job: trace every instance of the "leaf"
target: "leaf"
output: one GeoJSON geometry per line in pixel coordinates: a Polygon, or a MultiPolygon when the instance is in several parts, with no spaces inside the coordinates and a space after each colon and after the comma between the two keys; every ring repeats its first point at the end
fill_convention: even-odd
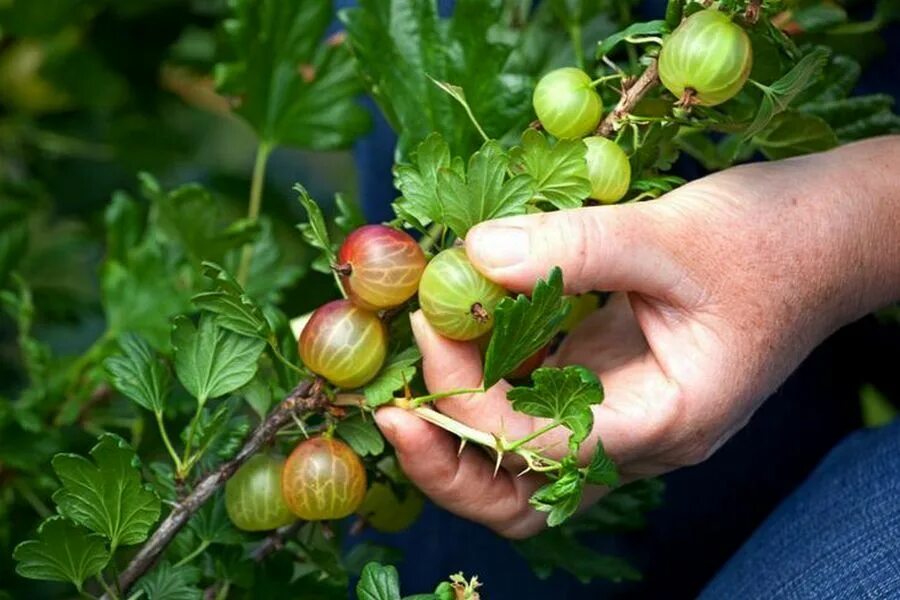
{"type": "Polygon", "coordinates": [[[375,425],[371,417],[367,419],[362,411],[361,411],[339,421],[336,430],[337,435],[349,444],[359,456],[377,456],[384,451],[384,439],[375,425]]]}
{"type": "Polygon", "coordinates": [[[833,4],[813,4],[815,5],[806,6],[795,11],[792,16],[793,24],[797,26],[803,33],[811,33],[824,31],[835,25],[843,23],[847,21],[847,14],[844,8],[833,4]]]}
{"type": "Polygon", "coordinates": [[[526,205],[533,195],[533,180],[528,175],[517,175],[507,180],[508,157],[496,142],[488,141],[470,157],[465,175],[451,169],[445,169],[438,172],[438,190],[443,216],[443,221],[458,237],[463,238],[471,227],[481,222],[506,216],[524,214],[526,205]]]}
{"type": "Polygon", "coordinates": [[[744,139],[749,140],[764,130],[775,116],[788,108],[796,97],[819,78],[830,56],[830,51],[823,47],[816,47],[797,62],[791,70],[769,86],[764,89],[764,95],[754,119],[743,133],[744,139]]]}
{"type": "MultiPolygon", "coordinates": [[[[231,458],[240,446],[250,429],[249,421],[245,415],[233,416],[241,404],[237,398],[228,398],[213,410],[206,408],[202,410],[195,427],[192,445],[203,458],[201,465],[205,468],[210,468],[220,461],[231,458]]],[[[186,442],[190,428],[186,427],[182,432],[182,441],[186,442]]]]}
{"type": "Polygon", "coordinates": [[[383,566],[374,562],[369,562],[363,569],[356,590],[358,600],[400,600],[399,578],[396,569],[392,566],[383,566]]]}
{"type": "Polygon", "coordinates": [[[138,544],[146,539],[152,526],[159,518],[161,507],[160,500],[150,486],[143,483],[140,471],[140,464],[134,450],[123,440],[115,435],[107,433],[102,435],[90,452],[93,461],[75,454],[59,454],[53,458],[52,465],[63,486],[52,496],[62,515],[109,539],[113,552],[118,546],[138,544]]]}
{"type": "Polygon", "coordinates": [[[439,185],[439,172],[446,170],[451,170],[463,175],[465,168],[461,159],[451,159],[450,148],[443,136],[437,133],[432,133],[419,144],[412,156],[412,164],[402,164],[394,167],[394,185],[403,194],[394,205],[395,210],[413,218],[420,227],[428,226],[432,221],[442,221],[443,211],[438,193],[439,185]]]}
{"type": "Polygon", "coordinates": [[[512,404],[513,409],[533,416],[546,418],[561,423],[571,430],[570,445],[575,447],[583,441],[591,431],[593,424],[592,405],[601,403],[603,399],[603,390],[599,380],[593,372],[581,366],[567,366],[563,368],[539,368],[532,373],[533,387],[514,387],[506,393],[512,404]]]}
{"type": "Polygon", "coordinates": [[[202,316],[197,329],[187,317],[176,318],[171,340],[175,350],[175,368],[177,376],[186,389],[202,404],[210,398],[218,397],[240,388],[252,379],[257,370],[257,362],[266,344],[263,340],[244,336],[218,326],[212,317],[202,316]]]}
{"type": "Polygon", "coordinates": [[[587,484],[601,485],[609,487],[614,487],[618,485],[620,481],[618,470],[615,464],[605,451],[602,442],[598,443],[591,461],[587,467],[585,475],[587,484]]]}
{"type": "Polygon", "coordinates": [[[221,327],[242,335],[267,340],[272,333],[268,323],[259,305],[250,296],[246,294],[238,282],[219,265],[209,262],[203,262],[203,274],[212,280],[216,290],[201,293],[194,296],[191,301],[199,308],[217,314],[216,323],[221,327]]]}
{"type": "Polygon", "coordinates": [[[22,542],[13,550],[13,558],[17,561],[16,572],[22,577],[55,581],[72,582],[80,592],[85,580],[101,572],[109,562],[110,554],[106,547],[102,536],[92,533],[60,516],[52,516],[43,522],[38,529],[38,539],[22,542]]]}
{"type": "Polygon", "coordinates": [[[570,467],[569,470],[563,471],[561,476],[556,480],[543,486],[533,493],[529,501],[536,510],[548,513],[547,523],[549,527],[558,526],[574,514],[580,505],[585,481],[581,473],[574,467],[570,467]]]}
{"type": "Polygon", "coordinates": [[[586,148],[582,140],[560,140],[551,146],[549,140],[539,132],[533,129],[529,129],[522,135],[522,145],[511,150],[511,167],[514,172],[520,172],[531,176],[535,183],[533,202],[547,202],[560,209],[579,208],[590,193],[591,187],[585,159],[586,148]]]}
{"type": "Polygon", "coordinates": [[[119,343],[123,353],[109,357],[104,364],[113,386],[120,392],[144,408],[159,415],[163,413],[171,387],[171,376],[168,369],[146,341],[134,334],[126,334],[120,338],[119,343]]]}
{"type": "Polygon", "coordinates": [[[346,553],[344,559],[348,572],[355,575],[361,574],[364,566],[372,562],[395,564],[403,560],[403,552],[398,549],[391,547],[377,544],[369,540],[364,540],[354,544],[346,553]]]}
{"type": "Polygon", "coordinates": [[[329,267],[337,263],[336,252],[331,240],[325,220],[317,203],[309,195],[305,188],[299,184],[295,184],[294,189],[299,194],[298,199],[308,215],[308,222],[297,225],[305,241],[311,246],[320,250],[329,267]]]}
{"type": "Polygon", "coordinates": [[[226,21],[224,28],[231,42],[236,61],[216,66],[216,80],[220,91],[240,99],[236,112],[249,122],[267,148],[283,144],[318,150],[346,147],[369,127],[369,118],[363,107],[355,101],[362,87],[348,49],[338,38],[322,41],[332,18],[332,2],[328,0],[238,0],[232,3],[234,18],[226,21]]]}
{"type": "Polygon", "coordinates": [[[375,379],[365,386],[366,403],[369,407],[374,408],[390,402],[393,398],[396,391],[403,389],[403,387],[411,382],[417,371],[416,365],[421,358],[418,348],[412,346],[388,358],[385,365],[375,379]]]}
{"type": "Polygon", "coordinates": [[[818,117],[794,111],[779,114],[765,131],[753,138],[753,143],[771,160],[775,160],[803,154],[823,151],[835,147],[838,142],[837,137],[825,121],[818,117]]]}
{"type": "Polygon", "coordinates": [[[514,300],[505,297],[496,307],[494,316],[495,322],[490,342],[485,356],[484,379],[485,388],[489,388],[517,367],[526,359],[552,340],[558,331],[570,308],[570,304],[563,297],[563,283],[561,270],[557,267],[552,270],[546,281],[538,279],[530,299],[521,294],[514,300]]]}
{"type": "Polygon", "coordinates": [[[164,561],[149,573],[139,580],[136,584],[137,589],[144,593],[148,600],[201,600],[203,596],[202,590],[197,587],[201,573],[197,567],[189,565],[173,566],[168,561],[164,561]]]}
{"type": "Polygon", "coordinates": [[[665,20],[654,20],[654,21],[634,23],[622,30],[599,41],[595,56],[598,61],[608,54],[620,43],[634,37],[657,36],[668,33],[669,29],[665,20]]]}
{"type": "Polygon", "coordinates": [[[189,527],[199,540],[212,544],[237,545],[245,541],[244,537],[235,529],[226,512],[224,491],[218,491],[212,500],[206,503],[194,516],[189,523],[189,527]]]}
{"type": "Polygon", "coordinates": [[[527,539],[513,542],[514,548],[523,555],[541,579],[546,579],[556,569],[570,573],[584,584],[596,579],[604,579],[612,581],[636,581],[641,579],[640,573],[626,561],[616,556],[604,555],[581,543],[573,535],[562,528],[553,528],[527,539]]]}
{"type": "Polygon", "coordinates": [[[670,175],[655,175],[632,181],[629,188],[642,192],[641,196],[648,198],[657,198],[670,191],[686,183],[686,180],[678,176],[670,175]]]}
{"type": "Polygon", "coordinates": [[[490,138],[499,139],[509,132],[522,129],[531,118],[531,77],[517,69],[510,59],[518,32],[503,23],[503,0],[457,0],[451,18],[440,18],[434,0],[398,0],[391,2],[380,0],[361,0],[356,7],[339,12],[368,89],[394,130],[399,134],[397,157],[402,160],[433,131],[442,134],[454,155],[468,156],[483,141],[466,114],[453,98],[434,86],[432,80],[447,82],[465,90],[467,102],[490,138]]]}

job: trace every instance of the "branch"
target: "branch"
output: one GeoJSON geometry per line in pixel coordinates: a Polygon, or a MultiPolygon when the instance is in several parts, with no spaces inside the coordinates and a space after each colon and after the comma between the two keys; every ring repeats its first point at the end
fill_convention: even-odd
{"type": "MultiPolygon", "coordinates": [[[[184,499],[178,502],[120,575],[118,582],[119,587],[124,593],[138,579],[150,569],[175,536],[187,523],[191,517],[237,470],[247,460],[273,439],[279,430],[292,421],[292,415],[296,412],[305,412],[323,408],[328,402],[328,397],[321,391],[322,380],[301,382],[281,403],[252,433],[235,457],[219,466],[216,470],[204,476],[184,499]]],[[[100,600],[110,600],[107,594],[100,600]]]]}
{"type": "Polygon", "coordinates": [[[596,134],[605,137],[610,137],[616,130],[619,122],[634,109],[643,97],[659,83],[657,58],[653,60],[639,78],[622,92],[620,99],[615,108],[605,117],[596,130],[596,134]]]}
{"type": "Polygon", "coordinates": [[[277,529],[270,534],[251,552],[251,556],[254,561],[260,562],[272,553],[284,547],[285,539],[292,537],[296,534],[304,523],[304,521],[298,521],[290,525],[277,529]]]}

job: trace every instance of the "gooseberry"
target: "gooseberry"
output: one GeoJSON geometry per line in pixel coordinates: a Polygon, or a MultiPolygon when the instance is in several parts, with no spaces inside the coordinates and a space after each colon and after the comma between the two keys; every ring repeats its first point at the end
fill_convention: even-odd
{"type": "Polygon", "coordinates": [[[318,437],[301,442],[290,455],[285,463],[281,481],[283,498],[290,510],[297,516],[306,520],[323,520],[343,518],[353,513],[360,505],[366,493],[366,472],[361,460],[348,445],[338,440],[322,437],[318,437]]]}
{"type": "Polygon", "coordinates": [[[587,148],[585,156],[591,188],[590,198],[597,200],[603,203],[614,203],[621,199],[627,192],[630,184],[631,174],[631,169],[628,157],[622,149],[613,141],[603,137],[591,136],[583,140],[587,148]]]}
{"type": "Polygon", "coordinates": [[[665,87],[686,105],[695,104],[713,106],[727,101],[738,93],[748,78],[752,65],[752,49],[749,37],[743,29],[732,21],[728,15],[715,9],[704,9],[685,19],[664,42],[659,57],[658,65],[660,78],[665,87]]]}
{"type": "Polygon", "coordinates": [[[367,492],[364,499],[357,512],[370,526],[379,531],[391,533],[402,531],[412,525],[421,513],[424,506],[424,497],[418,490],[412,487],[404,487],[402,497],[390,485],[380,482],[374,482],[367,492]]]}
{"type": "Polygon", "coordinates": [[[475,269],[462,248],[451,248],[441,252],[430,261],[422,276],[419,287],[419,299],[422,311],[431,325],[444,336],[456,340],[472,340],[486,334],[493,326],[493,312],[496,306],[506,295],[506,290],[488,279],[475,269]]]}
{"type": "Polygon", "coordinates": [[[387,352],[387,331],[381,320],[373,313],[360,308],[348,300],[336,300],[323,305],[314,312],[304,327],[299,339],[299,354],[304,364],[312,371],[324,377],[338,387],[347,388],[356,388],[370,381],[380,370],[387,352]]]}
{"type": "Polygon", "coordinates": [[[281,479],[284,459],[264,454],[257,454],[248,459],[225,484],[225,505],[227,514],[232,522],[237,528],[247,531],[262,531],[274,529],[294,522],[296,518],[285,503],[281,491],[281,479]]]}
{"type": "Polygon", "coordinates": [[[355,230],[345,240],[338,251],[338,263],[336,267],[349,298],[357,305],[368,310],[386,309],[400,305],[414,295],[426,263],[425,255],[415,240],[407,233],[382,225],[366,225],[355,230]]]}
{"type": "Polygon", "coordinates": [[[538,83],[533,94],[533,106],[543,128],[557,138],[566,139],[580,138],[594,130],[599,123],[602,116],[603,106],[601,98],[594,89],[590,78],[585,72],[576,68],[568,67],[554,70],[543,76],[538,83]]]}

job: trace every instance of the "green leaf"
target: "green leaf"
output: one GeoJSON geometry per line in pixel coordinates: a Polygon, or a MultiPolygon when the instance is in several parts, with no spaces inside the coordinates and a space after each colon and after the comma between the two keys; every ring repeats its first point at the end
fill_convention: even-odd
{"type": "Polygon", "coordinates": [[[146,341],[134,334],[126,334],[118,340],[123,354],[112,356],[105,361],[104,365],[111,379],[112,385],[120,392],[144,408],[158,414],[162,414],[171,388],[171,376],[168,369],[146,341]]]}
{"type": "Polygon", "coordinates": [[[462,175],[466,170],[461,158],[451,158],[450,148],[443,136],[437,133],[432,133],[418,146],[412,156],[412,164],[402,164],[394,167],[394,185],[402,193],[402,197],[397,200],[394,207],[398,214],[408,215],[418,226],[423,227],[434,221],[442,221],[443,211],[438,192],[439,188],[439,173],[446,170],[451,170],[462,175]]]}
{"type": "Polygon", "coordinates": [[[546,418],[561,423],[571,430],[570,445],[576,446],[589,435],[593,425],[592,405],[601,403],[603,399],[603,390],[599,380],[593,372],[581,366],[567,366],[563,368],[540,368],[532,373],[533,387],[515,387],[507,392],[507,396],[515,410],[534,416],[546,418]]]}
{"type": "Polygon", "coordinates": [[[656,176],[651,176],[636,180],[631,182],[630,188],[642,192],[641,196],[647,198],[657,198],[670,191],[686,183],[686,180],[678,176],[670,175],[660,175],[656,176]]]}
{"type": "Polygon", "coordinates": [[[788,111],[777,116],[766,130],[753,138],[753,142],[771,161],[798,155],[823,151],[835,147],[838,142],[836,135],[824,120],[818,117],[794,111],[788,111]]]}
{"type": "Polygon", "coordinates": [[[60,516],[53,516],[44,521],[38,529],[38,539],[26,541],[18,545],[13,552],[13,557],[17,562],[16,571],[20,576],[32,579],[72,582],[80,592],[85,580],[101,572],[110,559],[110,554],[106,547],[102,536],[92,533],[60,516]]]}
{"type": "Polygon", "coordinates": [[[585,475],[587,484],[601,485],[609,487],[614,487],[618,485],[620,481],[618,470],[615,464],[605,451],[602,442],[598,443],[591,461],[587,467],[585,475]]]}
{"type": "Polygon", "coordinates": [[[384,452],[384,439],[375,425],[371,416],[368,417],[361,411],[339,421],[336,430],[337,435],[349,444],[359,456],[376,456],[384,452]]]}
{"type": "Polygon", "coordinates": [[[586,147],[581,140],[560,140],[551,146],[550,141],[539,132],[533,129],[527,129],[522,137],[522,146],[513,148],[510,152],[512,171],[529,175],[536,182],[532,202],[546,202],[560,209],[579,208],[590,193],[591,187],[585,159],[586,147]]]}
{"type": "Polygon", "coordinates": [[[622,30],[599,41],[595,56],[597,60],[601,59],[608,54],[623,41],[630,41],[629,38],[638,38],[648,36],[659,36],[668,32],[669,28],[665,20],[654,20],[654,21],[634,23],[622,30]]]}
{"type": "Polygon", "coordinates": [[[358,600],[400,600],[399,578],[396,569],[392,566],[383,566],[372,561],[364,567],[356,588],[358,600]]]}
{"type": "Polygon", "coordinates": [[[516,175],[507,179],[509,159],[497,142],[488,141],[470,158],[465,176],[450,168],[438,172],[438,190],[443,216],[443,221],[458,237],[463,238],[471,227],[481,222],[506,216],[524,214],[526,205],[533,195],[534,182],[529,175],[516,175]]]}
{"type": "Polygon", "coordinates": [[[150,486],[143,483],[138,459],[133,449],[123,440],[115,435],[106,433],[100,436],[98,443],[89,451],[93,461],[75,454],[58,454],[52,461],[53,468],[62,483],[62,487],[52,496],[62,515],[109,539],[113,551],[119,546],[136,544],[146,540],[152,526],[159,518],[161,507],[160,500],[150,486]]]}
{"type": "Polygon", "coordinates": [[[813,33],[827,30],[835,25],[843,23],[847,21],[847,14],[845,9],[835,4],[815,4],[803,7],[793,12],[792,17],[793,23],[805,33],[813,33]]]}
{"type": "Polygon", "coordinates": [[[197,567],[189,565],[173,566],[165,560],[136,583],[136,587],[150,600],[200,600],[204,597],[202,591],[197,585],[200,579],[201,573],[197,567]]]}
{"type": "Polygon", "coordinates": [[[194,516],[189,523],[189,527],[199,540],[212,544],[237,545],[245,541],[244,537],[237,531],[227,515],[224,492],[220,490],[211,501],[207,502],[194,516]]]}
{"type": "Polygon", "coordinates": [[[576,512],[581,502],[585,479],[576,467],[569,467],[568,470],[563,471],[560,477],[554,481],[543,486],[533,493],[530,499],[530,503],[536,510],[548,513],[547,523],[549,527],[555,527],[563,523],[576,512]]]}
{"type": "Polygon", "coordinates": [[[769,86],[764,88],[764,95],[754,119],[743,133],[745,140],[749,140],[767,128],[771,120],[778,114],[786,110],[800,93],[817,81],[830,56],[830,51],[823,47],[816,47],[797,62],[791,70],[769,86]]]}
{"type": "Polygon", "coordinates": [[[388,358],[385,365],[375,379],[365,386],[365,392],[366,404],[370,407],[374,408],[390,402],[393,398],[396,391],[401,390],[411,382],[417,371],[416,365],[421,358],[418,348],[412,346],[388,358]]]}
{"type": "Polygon", "coordinates": [[[268,323],[260,307],[253,298],[246,294],[238,282],[220,266],[209,262],[203,262],[203,274],[212,280],[217,289],[196,295],[191,300],[198,308],[217,314],[216,323],[221,327],[242,335],[267,340],[272,333],[268,323]]]}
{"type": "Polygon", "coordinates": [[[504,298],[497,306],[494,316],[495,322],[491,339],[485,357],[484,380],[485,388],[489,388],[517,367],[526,359],[552,340],[569,311],[571,305],[563,299],[562,271],[554,267],[546,281],[541,280],[537,282],[530,298],[520,294],[515,300],[504,298]]]}
{"type": "Polygon", "coordinates": [[[294,190],[298,192],[298,199],[308,215],[308,222],[299,224],[298,227],[304,240],[312,247],[320,250],[328,266],[335,265],[337,261],[335,248],[331,241],[327,226],[321,210],[316,202],[309,195],[305,188],[299,184],[295,184],[294,190]]]}
{"type": "Polygon", "coordinates": [[[233,2],[234,18],[226,22],[224,28],[230,39],[236,58],[235,62],[216,65],[216,80],[221,92],[240,98],[236,112],[248,121],[268,148],[283,144],[318,150],[346,147],[370,126],[368,115],[355,99],[362,88],[347,47],[337,39],[322,41],[332,18],[332,2],[328,0],[238,0],[233,2]]]}
{"type": "Polygon", "coordinates": [[[177,376],[186,389],[202,404],[210,398],[218,397],[240,388],[252,379],[257,370],[257,363],[266,343],[262,340],[241,335],[218,326],[213,318],[202,315],[198,328],[186,317],[176,318],[171,340],[175,350],[175,368],[177,376]]]}
{"type": "Polygon", "coordinates": [[[490,138],[499,139],[511,131],[521,131],[531,118],[531,77],[517,70],[510,58],[519,32],[503,23],[503,0],[457,0],[452,18],[440,18],[435,0],[399,0],[391,2],[380,0],[361,0],[356,7],[342,11],[340,17],[346,27],[350,43],[370,92],[391,125],[399,135],[397,154],[402,160],[433,131],[443,135],[455,155],[468,156],[483,141],[463,109],[452,98],[434,85],[431,80],[448,82],[464,90],[468,104],[490,138]]]}
{"type": "MultiPolygon", "coordinates": [[[[203,458],[202,467],[211,467],[220,461],[231,458],[240,446],[250,429],[249,421],[245,415],[234,416],[241,403],[237,398],[228,398],[213,410],[206,408],[202,410],[195,427],[192,445],[203,458]]],[[[182,431],[181,440],[187,443],[187,437],[191,428],[187,427],[182,431]]]]}
{"type": "Polygon", "coordinates": [[[631,565],[619,557],[601,554],[583,544],[571,533],[563,528],[553,528],[525,540],[513,542],[515,549],[523,555],[541,579],[546,579],[556,569],[570,573],[584,584],[596,579],[603,579],[613,581],[636,581],[641,579],[640,573],[631,565]]]}

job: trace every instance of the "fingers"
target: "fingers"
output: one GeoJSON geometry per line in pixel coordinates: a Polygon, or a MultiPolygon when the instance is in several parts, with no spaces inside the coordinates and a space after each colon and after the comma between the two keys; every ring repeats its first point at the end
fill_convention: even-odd
{"type": "Polygon", "coordinates": [[[475,266],[489,278],[514,291],[529,292],[538,278],[545,278],[554,265],[562,268],[567,293],[579,293],[591,290],[618,291],[638,291],[666,298],[675,293],[684,282],[682,270],[666,247],[670,241],[658,213],[642,205],[594,207],[498,219],[479,224],[470,231],[465,240],[468,256],[475,266]]]}
{"type": "MultiPolygon", "coordinates": [[[[454,341],[443,337],[432,328],[423,314],[419,311],[410,316],[413,332],[423,357],[423,374],[427,388],[432,393],[440,393],[457,389],[473,389],[481,386],[483,379],[482,363],[479,349],[475,343],[454,341]]],[[[435,405],[444,413],[475,428],[492,433],[503,434],[509,439],[515,439],[532,432],[535,426],[535,418],[512,410],[505,394],[511,386],[502,381],[484,393],[459,395],[438,400],[435,405]]]]}
{"type": "Polygon", "coordinates": [[[403,409],[387,407],[376,412],[376,421],[387,439],[393,445],[402,468],[411,481],[437,504],[458,515],[483,524],[509,538],[523,538],[540,531],[544,526],[545,517],[530,507],[527,499],[542,483],[541,478],[534,475],[517,477],[502,469],[495,476],[493,461],[480,449],[468,447],[458,454],[458,439],[403,409]]]}

